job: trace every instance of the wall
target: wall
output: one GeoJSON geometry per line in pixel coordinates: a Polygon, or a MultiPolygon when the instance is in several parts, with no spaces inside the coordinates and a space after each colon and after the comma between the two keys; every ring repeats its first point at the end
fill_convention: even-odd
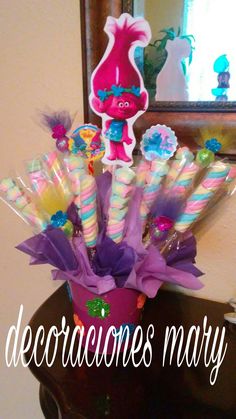
{"type": "MultiPolygon", "coordinates": [[[[67,109],[72,113],[79,112],[78,120],[82,121],[82,91],[79,0],[20,0],[1,0],[0,30],[1,34],[1,56],[0,83],[1,98],[0,127],[1,148],[0,157],[0,178],[10,174],[15,168],[18,173],[22,173],[24,160],[49,150],[53,145],[49,135],[39,127],[35,121],[36,110],[48,107],[54,110],[67,109]]],[[[0,229],[1,241],[0,264],[0,295],[1,301],[0,308],[1,364],[0,417],[6,419],[27,419],[43,417],[38,400],[38,383],[26,367],[9,368],[5,367],[4,352],[6,335],[10,326],[16,322],[20,304],[24,303],[23,325],[27,324],[34,312],[60,284],[51,282],[49,266],[28,267],[28,257],[15,250],[14,246],[32,234],[29,228],[8,208],[0,202],[0,229]]]]}
{"type": "Polygon", "coordinates": [[[157,39],[163,38],[164,34],[160,34],[161,30],[172,27],[176,30],[177,32],[179,25],[182,31],[183,9],[183,0],[145,0],[145,17],[149,22],[151,27],[152,33],[152,42],[157,39]]]}

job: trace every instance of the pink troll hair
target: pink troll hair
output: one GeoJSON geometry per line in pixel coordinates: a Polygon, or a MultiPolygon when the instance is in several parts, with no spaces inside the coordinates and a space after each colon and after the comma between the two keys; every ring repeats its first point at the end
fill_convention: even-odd
{"type": "Polygon", "coordinates": [[[101,61],[98,66],[94,71],[92,78],[92,92],[91,96],[98,96],[98,90],[110,90],[112,85],[120,86],[124,88],[139,87],[142,91],[144,88],[142,78],[133,58],[133,52],[136,46],[147,46],[151,38],[151,33],[149,25],[143,18],[134,18],[127,14],[123,14],[117,19],[108,16],[104,30],[108,34],[109,40],[107,48],[101,61]]]}

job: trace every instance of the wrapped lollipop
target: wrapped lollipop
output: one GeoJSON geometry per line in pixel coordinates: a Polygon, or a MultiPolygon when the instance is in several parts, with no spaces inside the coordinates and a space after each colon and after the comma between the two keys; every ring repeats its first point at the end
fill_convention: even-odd
{"type": "Polygon", "coordinates": [[[93,164],[95,160],[100,159],[104,156],[105,148],[104,143],[101,134],[101,130],[96,126],[92,124],[86,124],[80,126],[73,131],[70,138],[69,143],[69,151],[73,154],[77,154],[85,159],[88,163],[89,174],[94,174],[93,164]]]}
{"type": "Polygon", "coordinates": [[[50,130],[52,134],[52,138],[56,140],[56,146],[59,151],[63,153],[69,151],[69,138],[67,134],[71,128],[72,124],[72,120],[70,114],[66,111],[61,111],[57,112],[47,113],[42,113],[41,120],[42,124],[50,130]]]}

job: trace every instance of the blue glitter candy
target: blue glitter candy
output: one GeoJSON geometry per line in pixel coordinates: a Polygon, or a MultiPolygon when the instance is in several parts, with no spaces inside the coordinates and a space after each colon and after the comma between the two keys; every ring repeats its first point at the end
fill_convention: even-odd
{"type": "Polygon", "coordinates": [[[213,152],[214,153],[215,153],[219,152],[222,147],[222,145],[216,138],[212,138],[208,140],[205,143],[205,148],[213,152]]]}
{"type": "Polygon", "coordinates": [[[52,214],[51,221],[51,225],[56,228],[57,228],[61,227],[65,225],[68,219],[67,214],[62,212],[61,210],[59,211],[57,211],[53,216],[52,214]]]}

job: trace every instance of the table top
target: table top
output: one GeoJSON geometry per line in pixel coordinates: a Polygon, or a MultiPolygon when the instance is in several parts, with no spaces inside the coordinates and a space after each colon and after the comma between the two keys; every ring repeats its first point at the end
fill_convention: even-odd
{"type": "MultiPolygon", "coordinates": [[[[81,366],[62,365],[61,354],[63,347],[63,335],[59,340],[56,359],[50,368],[44,360],[40,366],[36,365],[34,357],[28,366],[33,374],[48,391],[56,402],[62,418],[129,418],[156,418],[160,419],[183,418],[189,419],[196,418],[236,418],[236,326],[223,321],[223,314],[231,310],[228,305],[195,298],[178,293],[160,290],[155,299],[147,301],[143,314],[142,325],[144,336],[150,322],[154,325],[155,334],[151,342],[152,346],[152,361],[150,366],[146,367],[142,364],[136,368],[130,362],[126,367],[112,364],[109,368],[102,364],[98,367],[94,364],[89,368],[84,362],[81,366]],[[207,368],[204,363],[204,353],[209,360],[215,334],[211,337],[208,352],[206,352],[206,333],[198,365],[188,367],[185,361],[181,366],[177,366],[177,351],[175,349],[171,365],[167,350],[166,361],[162,366],[166,328],[173,325],[177,328],[182,326],[187,339],[190,327],[200,325],[201,337],[203,337],[203,318],[207,315],[207,327],[211,325],[213,333],[219,327],[219,335],[216,344],[216,350],[219,346],[222,327],[226,327],[225,341],[228,345],[225,357],[220,367],[215,385],[210,384],[210,373],[215,364],[211,363],[207,368]]],[[[50,329],[54,324],[61,331],[61,320],[64,315],[72,333],[74,327],[72,305],[65,284],[56,291],[36,312],[30,322],[34,338],[39,327],[43,324],[47,336],[50,329]]],[[[44,352],[45,343],[37,346],[37,356],[40,361],[44,352]]],[[[26,354],[26,360],[31,359],[33,348],[33,344],[26,354]]],[[[50,345],[49,360],[53,353],[54,343],[53,338],[50,345]]],[[[193,349],[194,339],[190,339],[190,354],[193,349]]]]}

